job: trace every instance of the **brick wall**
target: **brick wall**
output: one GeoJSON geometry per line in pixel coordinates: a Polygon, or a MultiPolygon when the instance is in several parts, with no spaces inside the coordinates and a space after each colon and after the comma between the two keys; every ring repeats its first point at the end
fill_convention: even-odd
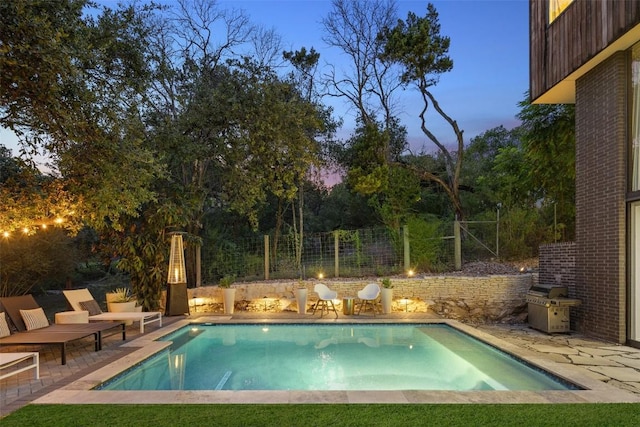
{"type": "Polygon", "coordinates": [[[567,286],[571,296],[575,295],[576,274],[575,267],[575,242],[564,242],[560,243],[541,245],[539,248],[539,283],[544,284],[555,284],[567,286]]]}
{"type": "Polygon", "coordinates": [[[621,343],[625,341],[625,203],[626,116],[627,112],[625,102],[628,75],[626,52],[617,52],[576,82],[576,273],[575,296],[583,300],[583,305],[576,312],[576,329],[594,336],[621,343]]]}
{"type": "MultiPolygon", "coordinates": [[[[574,242],[564,242],[562,243],[547,244],[539,246],[539,283],[567,286],[569,297],[576,298],[578,293],[576,290],[576,246],[574,242]]],[[[584,316],[584,306],[576,306],[570,308],[571,330],[577,330],[581,320],[584,316]]]]}

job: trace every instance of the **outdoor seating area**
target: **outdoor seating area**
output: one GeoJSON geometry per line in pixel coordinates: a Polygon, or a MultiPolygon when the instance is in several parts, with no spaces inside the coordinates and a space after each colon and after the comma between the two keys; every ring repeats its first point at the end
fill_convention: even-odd
{"type": "MultiPolygon", "coordinates": [[[[348,315],[360,315],[363,309],[365,313],[369,307],[375,318],[377,309],[379,309],[381,288],[377,283],[369,283],[362,289],[357,292],[357,297],[346,295],[341,296],[343,307],[343,314],[348,315]],[[359,306],[357,313],[355,311],[355,306],[359,306]]],[[[317,300],[313,305],[313,309],[312,314],[315,314],[318,309],[320,309],[321,318],[332,310],[338,319],[338,313],[335,306],[334,300],[338,300],[338,292],[321,283],[314,284],[314,291],[317,295],[317,300]]]]}
{"type": "Polygon", "coordinates": [[[126,332],[124,322],[100,322],[81,324],[76,323],[70,324],[58,324],[50,325],[45,313],[32,296],[28,295],[0,298],[2,320],[6,325],[0,326],[0,345],[49,345],[58,346],[60,350],[61,365],[66,365],[66,349],[68,343],[86,338],[93,338],[95,352],[101,350],[103,337],[122,333],[122,341],[126,340],[126,332]],[[9,327],[5,314],[6,313],[13,327],[9,327]]]}

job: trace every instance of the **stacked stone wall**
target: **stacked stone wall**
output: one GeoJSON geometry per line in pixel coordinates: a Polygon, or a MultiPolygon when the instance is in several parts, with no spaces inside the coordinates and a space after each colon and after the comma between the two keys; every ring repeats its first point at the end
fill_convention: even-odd
{"type": "MultiPolygon", "coordinates": [[[[482,277],[442,276],[429,276],[422,278],[405,278],[391,279],[394,297],[392,309],[395,312],[406,312],[417,313],[431,311],[448,318],[473,322],[494,321],[513,322],[526,320],[526,294],[530,287],[537,282],[537,273],[514,275],[498,275],[482,277]]],[[[237,283],[232,285],[236,290],[236,309],[250,311],[296,311],[295,289],[300,285],[297,281],[267,281],[269,282],[237,283]]],[[[217,285],[188,289],[191,312],[222,312],[222,290],[217,285]]],[[[327,280],[321,281],[338,293],[338,302],[337,309],[341,308],[342,297],[356,297],[358,291],[368,284],[377,280],[346,280],[327,280]]],[[[302,283],[309,292],[309,305],[313,304],[316,298],[313,288],[318,281],[307,280],[302,283]]]]}

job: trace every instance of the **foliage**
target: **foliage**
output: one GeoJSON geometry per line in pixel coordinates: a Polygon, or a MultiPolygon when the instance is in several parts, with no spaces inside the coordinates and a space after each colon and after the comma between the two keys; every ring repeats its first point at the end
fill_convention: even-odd
{"type": "Polygon", "coordinates": [[[358,128],[356,132],[348,142],[346,147],[336,150],[340,160],[347,169],[346,183],[357,193],[368,197],[368,203],[376,212],[385,225],[393,229],[398,229],[420,198],[420,187],[418,178],[411,172],[395,163],[389,163],[389,155],[393,161],[399,159],[402,151],[406,145],[406,130],[395,122],[384,131],[379,125],[372,123],[366,124],[358,128]]]}
{"type": "Polygon", "coordinates": [[[443,225],[440,221],[433,217],[426,219],[415,217],[410,219],[407,223],[409,234],[411,261],[412,266],[418,271],[433,272],[442,271],[446,266],[446,255],[444,252],[444,245],[442,229],[443,225]]]}
{"type": "Polygon", "coordinates": [[[88,223],[102,225],[106,222],[117,229],[121,215],[133,215],[140,204],[155,197],[147,188],[150,181],[162,171],[151,152],[141,146],[140,95],[147,81],[146,61],[142,57],[145,35],[148,30],[144,23],[149,8],[123,7],[115,12],[105,8],[100,13],[85,15],[83,10],[93,5],[83,0],[60,0],[43,2],[31,1],[3,2],[0,6],[0,17],[3,30],[0,34],[0,67],[3,71],[0,83],[0,124],[16,132],[23,143],[34,152],[42,150],[51,154],[56,163],[65,190],[73,195],[74,213],[88,223]]]}
{"type": "Polygon", "coordinates": [[[506,259],[524,259],[537,256],[539,245],[553,241],[553,234],[552,228],[544,224],[540,209],[530,209],[519,207],[513,207],[501,211],[500,232],[500,257],[506,259]]]}
{"type": "Polygon", "coordinates": [[[548,207],[548,211],[553,211],[563,229],[562,236],[555,236],[565,240],[573,239],[575,227],[575,106],[568,104],[555,104],[551,105],[537,104],[531,104],[528,92],[525,99],[519,103],[521,110],[518,117],[521,121],[523,148],[526,160],[530,166],[528,177],[532,187],[538,190],[543,204],[548,207]]]}
{"type": "Polygon", "coordinates": [[[38,227],[45,227],[57,225],[73,232],[77,231],[82,225],[81,217],[77,213],[79,199],[68,190],[60,179],[42,174],[38,169],[17,157],[12,157],[10,150],[0,144],[0,201],[0,232],[10,232],[21,230],[29,234],[34,233],[38,227]]]}
{"type": "Polygon", "coordinates": [[[383,278],[381,281],[383,288],[390,289],[394,288],[393,287],[392,283],[391,285],[391,280],[388,278],[383,278]]]}
{"type": "Polygon", "coordinates": [[[227,276],[222,277],[219,282],[219,287],[224,288],[230,288],[230,286],[236,281],[235,276],[229,275],[225,275],[227,276]]]}
{"type": "Polygon", "coordinates": [[[60,228],[50,227],[45,230],[41,230],[35,235],[27,235],[23,233],[16,233],[6,237],[0,236],[0,296],[21,295],[44,289],[59,289],[74,276],[74,264],[77,257],[77,251],[74,247],[72,239],[60,228]]]}
{"type": "Polygon", "coordinates": [[[121,303],[125,303],[134,300],[134,298],[130,293],[130,289],[128,288],[124,288],[120,287],[122,288],[117,288],[113,291],[110,293],[114,295],[114,299],[110,302],[121,303]]]}
{"type": "MultiPolygon", "coordinates": [[[[315,80],[320,55],[313,48],[282,52],[277,42],[258,54],[238,54],[249,41],[264,36],[263,47],[269,42],[268,34],[256,31],[244,14],[220,10],[215,2],[181,0],[170,12],[151,4],[100,8],[86,0],[25,0],[0,3],[0,124],[18,133],[25,157],[42,151],[51,155],[51,177],[0,147],[0,232],[28,228],[30,233],[59,217],[66,220],[61,226],[73,234],[87,224],[100,235],[105,267],[115,262],[131,279],[132,291],[147,311],[157,309],[166,277],[167,231],[187,230],[187,281],[194,284],[196,246],[206,247],[212,261],[204,264],[205,275],[216,280],[227,275],[262,275],[263,265],[258,250],[239,247],[243,237],[276,232],[272,244],[285,252],[282,256],[274,248],[272,268],[292,262],[287,251],[295,243],[298,277],[305,268],[332,269],[328,257],[309,263],[303,252],[327,243],[308,243],[303,233],[364,229],[382,224],[392,231],[407,223],[419,235],[437,235],[435,223],[455,217],[490,218],[501,203],[501,255],[511,257],[535,255],[539,243],[573,238],[575,218],[573,107],[530,105],[528,98],[520,104],[522,126],[509,131],[499,126],[478,136],[465,148],[458,124],[444,112],[429,90],[454,65],[448,54],[450,39],[441,35],[437,12],[430,3],[423,18],[409,12],[405,21],[396,21],[395,2],[336,0],[324,23],[328,43],[343,50],[353,60],[353,74],[338,77],[333,69],[323,76],[331,94],[347,98],[357,112],[358,128],[347,141],[333,141],[336,125],[330,108],[323,106],[315,80]],[[438,147],[437,153],[409,153],[405,128],[394,115],[394,92],[403,85],[416,85],[424,102],[418,113],[425,136],[438,147]],[[459,146],[452,152],[428,129],[425,114],[432,107],[450,124],[459,146]],[[345,182],[328,189],[315,182],[310,172],[324,167],[328,151],[346,175],[345,182]],[[272,61],[276,52],[292,66],[285,71],[272,61]]],[[[344,242],[346,269],[375,268],[382,276],[390,266],[377,262],[400,247],[386,242],[368,243],[357,233],[358,240],[344,242]]],[[[443,249],[412,241],[412,255],[424,270],[439,270],[445,263],[443,249]]],[[[42,286],[43,271],[25,269],[21,287],[42,286]]]]}
{"type": "Polygon", "coordinates": [[[434,6],[429,2],[426,17],[420,18],[413,12],[408,13],[406,21],[399,21],[394,28],[386,27],[377,37],[384,42],[384,52],[380,55],[383,61],[399,64],[403,69],[400,79],[404,85],[414,84],[420,93],[422,100],[422,107],[418,115],[421,121],[421,131],[438,149],[442,155],[446,165],[446,177],[442,177],[429,170],[420,168],[418,164],[412,164],[405,162],[398,162],[399,166],[405,167],[414,172],[419,178],[437,183],[448,196],[453,208],[457,220],[462,220],[464,216],[460,193],[460,176],[464,154],[464,144],[463,133],[456,121],[446,114],[429,89],[438,82],[438,76],[453,69],[453,62],[448,55],[450,39],[441,35],[438,14],[434,6]],[[447,147],[427,126],[426,113],[430,105],[450,126],[455,136],[457,149],[453,154],[447,147]]]}
{"type": "Polygon", "coordinates": [[[521,169],[527,165],[508,162],[509,153],[521,153],[520,131],[519,127],[508,131],[502,125],[488,130],[471,139],[469,144],[465,149],[465,161],[461,175],[461,188],[463,192],[463,201],[466,211],[470,212],[472,216],[484,211],[494,211],[498,203],[508,206],[513,204],[514,198],[524,194],[513,186],[522,183],[521,169]]]}
{"type": "Polygon", "coordinates": [[[105,256],[106,262],[111,262],[111,258],[114,254],[118,256],[117,267],[129,274],[132,291],[139,304],[143,306],[144,311],[155,311],[159,309],[162,290],[166,282],[167,275],[168,255],[170,243],[166,231],[175,225],[184,223],[184,209],[167,202],[160,205],[152,204],[146,205],[141,208],[139,216],[130,218],[126,227],[121,232],[108,227],[101,232],[101,253],[105,256]]]}

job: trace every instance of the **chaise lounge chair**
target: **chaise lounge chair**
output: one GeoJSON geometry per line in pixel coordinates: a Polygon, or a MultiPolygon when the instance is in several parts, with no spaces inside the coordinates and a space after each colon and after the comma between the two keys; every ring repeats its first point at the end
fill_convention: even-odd
{"type": "MultiPolygon", "coordinates": [[[[93,336],[95,352],[102,349],[102,337],[122,333],[122,339],[126,341],[126,332],[124,323],[102,322],[79,324],[58,324],[50,325],[40,306],[36,302],[32,295],[17,296],[0,298],[0,303],[18,332],[0,338],[0,345],[59,345],[61,352],[61,364],[66,365],[66,344],[73,341],[93,336]],[[23,318],[23,313],[30,318],[31,328],[28,328],[23,318]],[[115,329],[115,331],[106,335],[102,333],[115,329]]],[[[6,321],[2,313],[2,320],[6,321]]]]}
{"type": "Polygon", "coordinates": [[[144,333],[144,326],[154,322],[158,322],[158,326],[162,327],[162,312],[102,312],[98,304],[93,297],[87,288],[72,290],[64,290],[63,293],[69,304],[74,311],[89,311],[89,321],[130,321],[139,322],[140,326],[140,334],[144,333]]]}

